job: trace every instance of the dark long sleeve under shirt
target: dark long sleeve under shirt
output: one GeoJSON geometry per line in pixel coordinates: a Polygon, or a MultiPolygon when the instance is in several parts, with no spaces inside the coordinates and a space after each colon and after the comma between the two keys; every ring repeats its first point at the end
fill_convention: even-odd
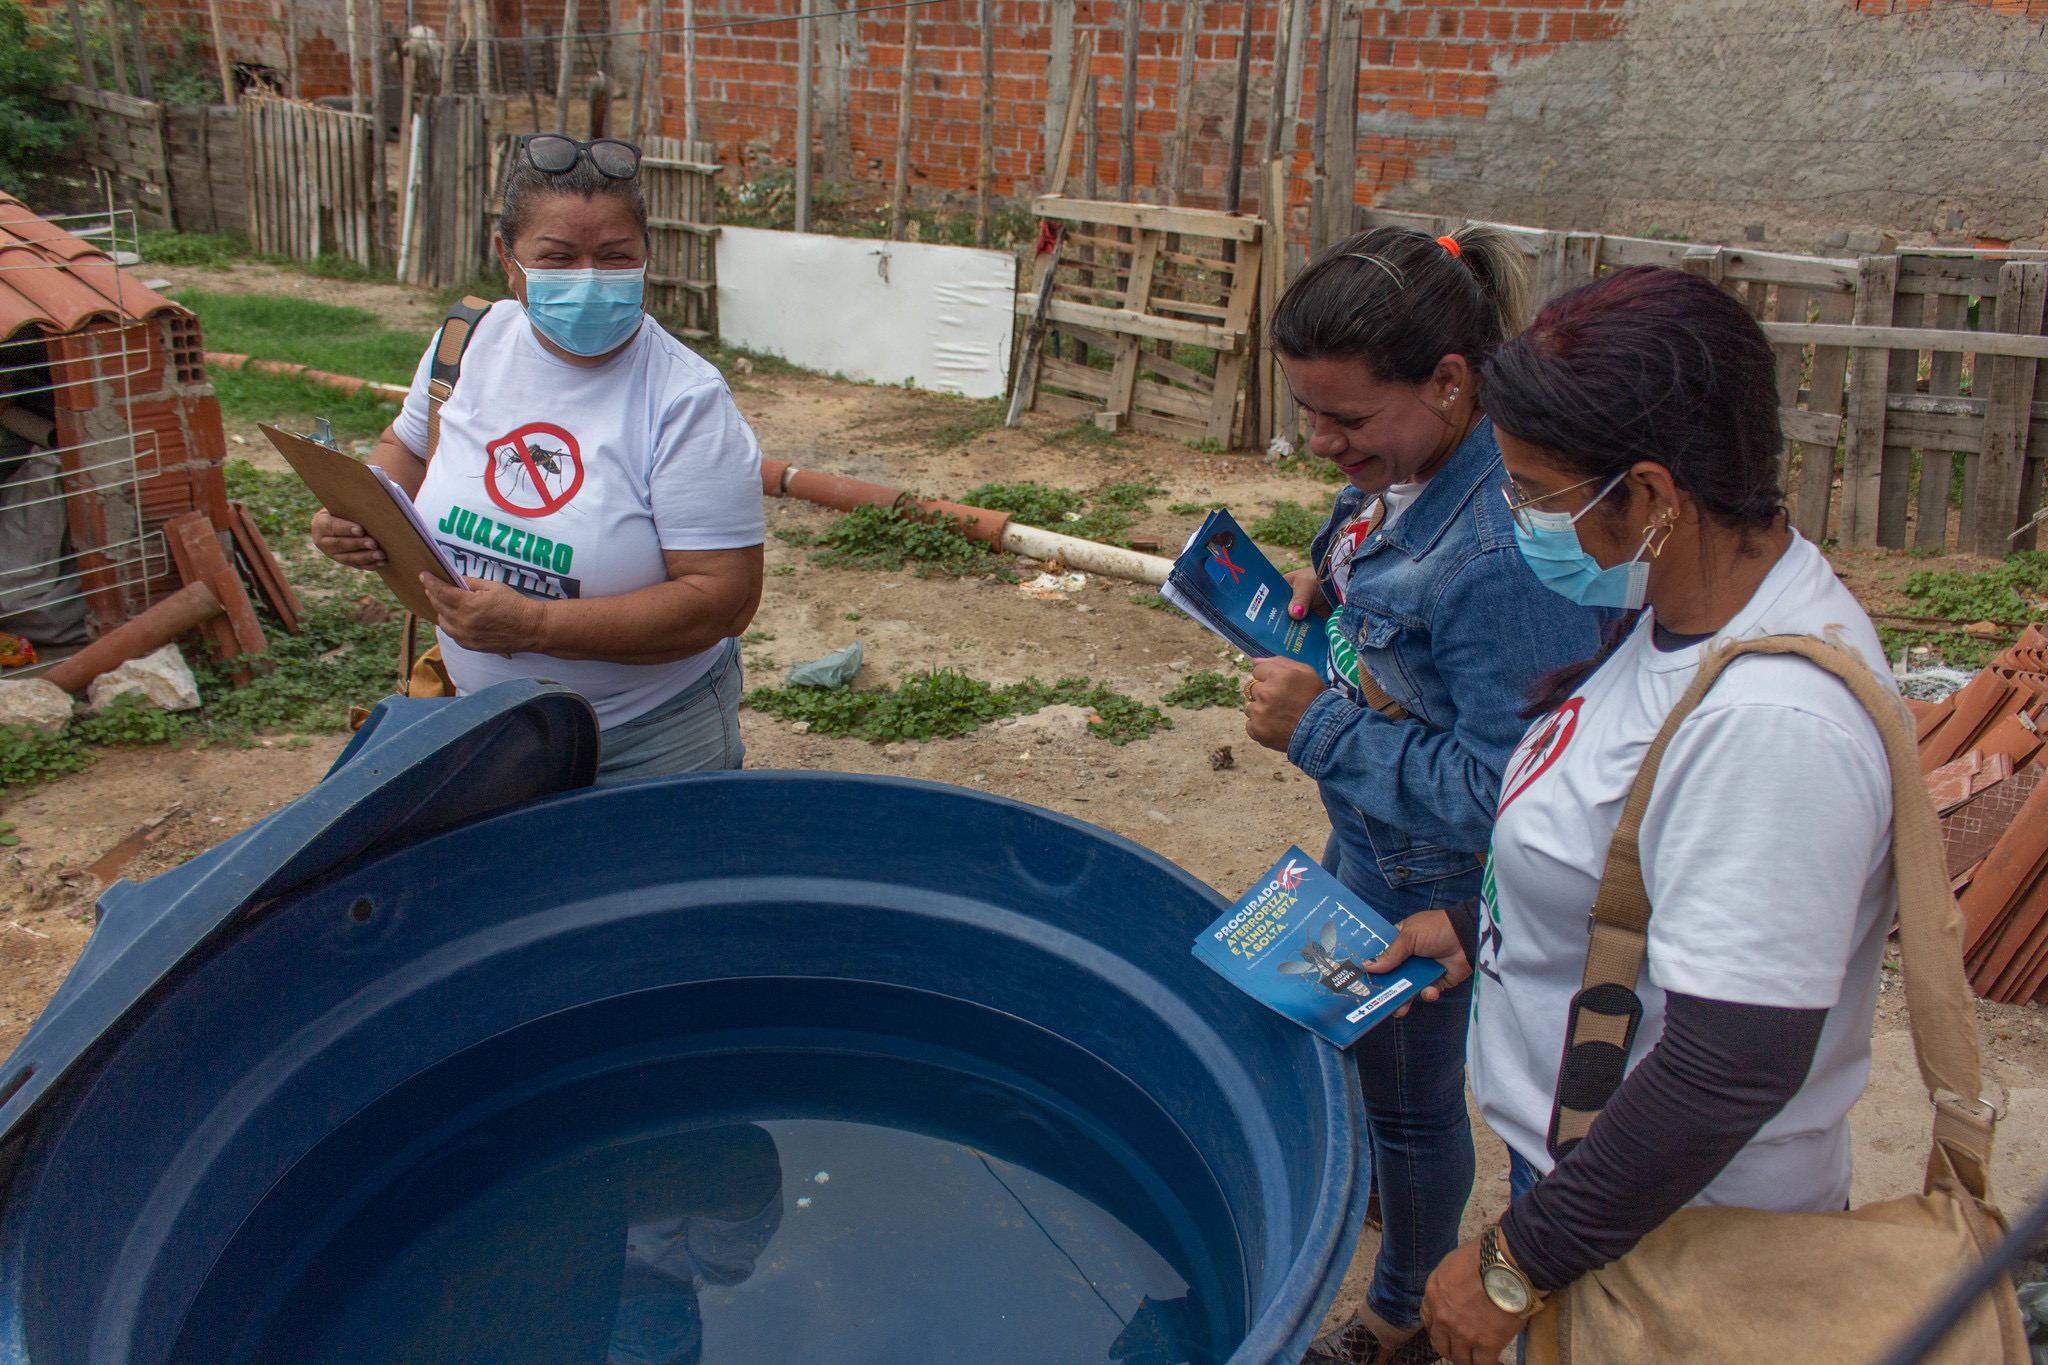
{"type": "Polygon", "coordinates": [[[1640,1239],[1700,1193],[1803,1085],[1815,1055],[1828,1010],[1745,1005],[1667,992],[1663,1035],[1629,1075],[1580,1143],[1533,1190],[1513,1202],[1500,1222],[1514,1259],[1540,1290],[1555,1290],[1627,1253],[1640,1239]]]}

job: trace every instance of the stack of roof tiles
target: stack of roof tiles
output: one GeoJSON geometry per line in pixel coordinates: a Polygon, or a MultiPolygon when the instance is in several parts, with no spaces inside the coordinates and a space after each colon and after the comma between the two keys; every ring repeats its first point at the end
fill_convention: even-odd
{"type": "Polygon", "coordinates": [[[1921,763],[1940,818],[1948,867],[1964,918],[1966,965],[1977,993],[2007,1003],[2031,1000],[2048,984],[2048,781],[2048,753],[2042,752],[2048,729],[2048,633],[2035,624],[1960,691],[1938,705],[1916,704],[1921,763]]]}

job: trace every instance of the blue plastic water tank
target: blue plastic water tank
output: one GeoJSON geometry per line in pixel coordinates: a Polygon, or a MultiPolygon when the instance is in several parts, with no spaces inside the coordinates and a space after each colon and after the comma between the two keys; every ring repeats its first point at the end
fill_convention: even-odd
{"type": "Polygon", "coordinates": [[[952,1138],[1076,1189],[1119,1216],[1174,1264],[1231,1362],[1295,1362],[1335,1293],[1360,1232],[1367,1179],[1353,1072],[1344,1056],[1240,994],[1193,959],[1189,942],[1224,902],[1170,862],[1103,830],[1029,806],[934,783],[816,772],[731,772],[595,789],[596,723],[581,698],[548,684],[512,683],[450,703],[386,702],[319,787],[255,828],[171,873],[107,891],[94,937],[63,989],[0,1073],[0,1359],[48,1365],[340,1359],[314,1343],[392,1246],[391,1213],[455,1185],[487,1186],[509,1133],[528,1145],[602,1114],[687,1108],[697,1122],[816,1117],[877,1123],[952,1138]]]}

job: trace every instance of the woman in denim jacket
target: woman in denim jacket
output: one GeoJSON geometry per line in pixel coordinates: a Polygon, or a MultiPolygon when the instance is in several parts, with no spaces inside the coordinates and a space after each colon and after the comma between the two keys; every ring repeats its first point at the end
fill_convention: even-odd
{"type": "MultiPolygon", "coordinates": [[[[1326,616],[1331,664],[1328,676],[1277,658],[1258,663],[1249,692],[1247,733],[1316,780],[1333,828],[1324,864],[1392,921],[1476,896],[1507,757],[1523,733],[1525,693],[1539,677],[1598,650],[1604,613],[1574,605],[1541,585],[1521,558],[1498,486],[1505,475],[1491,424],[1477,404],[1477,365],[1519,327],[1522,270],[1516,246],[1500,233],[1470,226],[1447,238],[1385,227],[1345,240],[1297,278],[1275,311],[1271,339],[1295,397],[1314,422],[1309,451],[1338,465],[1348,482],[1311,549],[1311,568],[1295,572],[1293,614],[1326,616]]],[[[1464,1093],[1465,1040],[1471,983],[1366,1034],[1356,1046],[1384,1233],[1366,1305],[1356,1319],[1318,1342],[1311,1360],[1405,1362],[1437,1359],[1417,1325],[1428,1273],[1455,1247],[1475,1163],[1464,1093]]]]}

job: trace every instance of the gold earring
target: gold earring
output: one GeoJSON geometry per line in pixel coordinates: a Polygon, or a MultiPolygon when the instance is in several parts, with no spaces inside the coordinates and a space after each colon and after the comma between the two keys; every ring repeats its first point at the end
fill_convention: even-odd
{"type": "Polygon", "coordinates": [[[1667,508],[1645,532],[1640,553],[1645,551],[1653,561],[1658,558],[1674,532],[1678,514],[1676,508],[1667,508]],[[1657,538],[1661,530],[1662,538],[1657,538]]]}

